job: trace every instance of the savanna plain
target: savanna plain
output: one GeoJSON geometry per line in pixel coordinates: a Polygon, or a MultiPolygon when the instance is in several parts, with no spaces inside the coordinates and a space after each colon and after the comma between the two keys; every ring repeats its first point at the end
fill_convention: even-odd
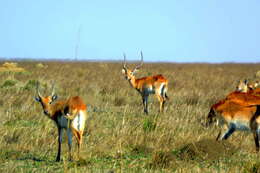
{"type": "MultiPolygon", "coordinates": [[[[234,91],[239,80],[244,79],[257,80],[256,72],[260,70],[260,64],[186,64],[164,63],[145,63],[136,76],[140,77],[158,74],[163,74],[169,81],[168,95],[170,99],[166,104],[164,113],[158,114],[159,104],[154,95],[149,96],[149,115],[144,114],[140,95],[129,84],[121,73],[122,63],[104,62],[51,62],[19,61],[17,65],[26,71],[16,72],[10,71],[0,72],[0,172],[115,172],[247,172],[260,172],[260,153],[256,153],[252,134],[244,132],[235,132],[227,141],[215,142],[218,131],[217,127],[207,128],[203,125],[211,105],[224,98],[229,93],[234,91]],[[88,107],[88,114],[80,158],[77,157],[76,142],[73,138],[74,161],[68,161],[68,151],[66,134],[64,137],[62,147],[62,162],[55,162],[58,144],[58,133],[54,122],[44,115],[40,104],[35,101],[36,91],[36,84],[39,80],[42,95],[50,95],[52,81],[55,81],[55,90],[59,98],[66,98],[77,95],[81,96],[88,107]]],[[[135,64],[129,62],[128,66],[133,68],[135,64]]]]}

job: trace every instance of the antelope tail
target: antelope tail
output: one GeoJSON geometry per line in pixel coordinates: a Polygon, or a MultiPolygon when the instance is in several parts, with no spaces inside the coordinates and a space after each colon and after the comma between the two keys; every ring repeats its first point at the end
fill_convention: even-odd
{"type": "Polygon", "coordinates": [[[165,83],[162,88],[162,96],[167,100],[169,100],[169,97],[167,95],[168,83],[165,83]]]}

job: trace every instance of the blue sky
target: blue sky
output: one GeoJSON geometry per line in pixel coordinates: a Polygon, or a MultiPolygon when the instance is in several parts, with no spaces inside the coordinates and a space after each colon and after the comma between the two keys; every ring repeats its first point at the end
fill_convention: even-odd
{"type": "Polygon", "coordinates": [[[29,58],[69,58],[73,59],[75,56],[75,48],[78,42],[78,59],[115,60],[119,60],[123,58],[122,54],[125,52],[128,60],[138,60],[141,49],[143,52],[145,61],[199,62],[260,62],[260,0],[159,0],[133,0],[129,1],[111,0],[92,0],[2,0],[0,4],[0,57],[10,58],[14,57],[29,58]]]}

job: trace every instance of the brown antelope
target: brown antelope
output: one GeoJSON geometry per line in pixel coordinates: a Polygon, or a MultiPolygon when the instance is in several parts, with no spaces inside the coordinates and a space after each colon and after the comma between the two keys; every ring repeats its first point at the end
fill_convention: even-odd
{"type": "Polygon", "coordinates": [[[259,151],[259,140],[258,135],[260,131],[260,105],[257,105],[245,106],[235,103],[237,102],[232,102],[232,100],[221,100],[221,101],[217,103],[212,106],[209,113],[208,114],[206,124],[208,126],[214,124],[216,124],[222,127],[226,128],[226,129],[223,135],[222,132],[222,128],[218,134],[216,140],[226,140],[233,132],[237,130],[244,131],[251,131],[253,134],[255,142],[256,150],[257,151],[259,151]]]}
{"type": "Polygon", "coordinates": [[[37,93],[37,97],[35,97],[35,100],[41,103],[43,110],[44,114],[46,115],[55,122],[58,129],[58,151],[56,159],[56,161],[60,161],[61,147],[63,133],[63,129],[66,129],[68,138],[69,156],[69,160],[72,160],[71,150],[72,148],[72,139],[73,135],[75,136],[77,141],[78,147],[78,158],[79,156],[80,149],[82,142],[83,133],[85,126],[86,116],[86,110],[87,108],[83,101],[79,96],[71,97],[65,100],[60,100],[54,103],[54,102],[57,98],[57,96],[54,91],[54,85],[53,83],[52,90],[52,94],[49,96],[44,97],[40,94],[39,87],[39,83],[37,83],[37,87],[36,89],[37,93]]]}
{"type": "Polygon", "coordinates": [[[157,97],[160,103],[160,107],[159,112],[163,112],[165,103],[168,98],[167,94],[168,84],[168,80],[160,74],[158,75],[145,77],[136,79],[135,77],[135,73],[140,69],[143,64],[143,55],[141,51],[141,63],[132,70],[128,69],[126,65],[126,57],[124,53],[124,63],[123,67],[122,72],[124,75],[126,80],[128,80],[131,86],[137,90],[140,94],[142,98],[145,113],[148,114],[148,96],[151,94],[155,94],[157,97]]]}

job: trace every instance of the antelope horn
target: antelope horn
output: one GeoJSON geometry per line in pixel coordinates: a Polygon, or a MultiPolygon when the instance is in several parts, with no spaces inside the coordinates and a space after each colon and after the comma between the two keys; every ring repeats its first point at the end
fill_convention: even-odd
{"type": "Polygon", "coordinates": [[[135,70],[141,68],[143,64],[143,55],[142,50],[140,54],[141,54],[141,63],[135,67],[135,70]]]}
{"type": "Polygon", "coordinates": [[[54,96],[55,94],[55,89],[54,85],[55,87],[55,83],[56,82],[52,81],[52,90],[51,88],[52,93],[51,96],[54,96]]]}
{"type": "Polygon", "coordinates": [[[37,81],[36,87],[36,91],[39,97],[41,98],[43,96],[40,94],[39,87],[39,81],[37,81]]]}

